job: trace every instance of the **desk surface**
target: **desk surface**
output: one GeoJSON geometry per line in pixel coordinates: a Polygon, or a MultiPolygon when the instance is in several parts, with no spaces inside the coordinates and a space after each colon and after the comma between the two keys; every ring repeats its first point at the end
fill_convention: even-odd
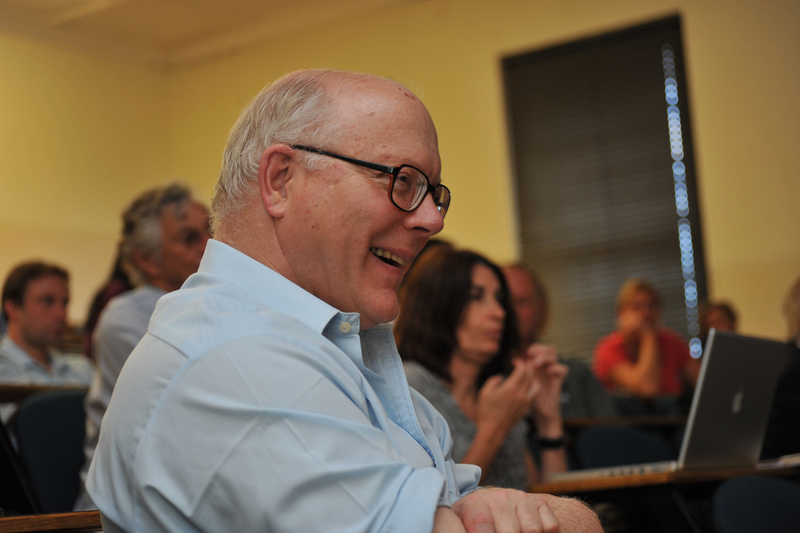
{"type": "Polygon", "coordinates": [[[800,467],[796,466],[765,468],[746,467],[697,469],[669,472],[661,472],[620,476],[597,477],[590,479],[571,479],[535,484],[530,487],[530,492],[557,494],[575,494],[650,486],[715,481],[721,481],[734,477],[744,475],[775,475],[790,476],[800,473],[800,467]]]}
{"type": "Polygon", "coordinates": [[[688,416],[684,415],[675,415],[673,416],[646,416],[624,417],[620,416],[610,417],[589,417],[569,418],[564,420],[564,427],[568,430],[573,430],[582,429],[588,427],[603,425],[629,425],[641,427],[662,428],[678,427],[686,424],[688,416]]]}
{"type": "Polygon", "coordinates": [[[87,387],[75,386],[32,385],[0,384],[0,403],[17,403],[21,401],[31,394],[42,391],[59,390],[71,390],[88,391],[87,387]]]}
{"type": "Polygon", "coordinates": [[[36,532],[55,533],[59,532],[82,533],[101,531],[100,513],[95,511],[43,514],[0,518],[0,533],[15,533],[36,532]]]}

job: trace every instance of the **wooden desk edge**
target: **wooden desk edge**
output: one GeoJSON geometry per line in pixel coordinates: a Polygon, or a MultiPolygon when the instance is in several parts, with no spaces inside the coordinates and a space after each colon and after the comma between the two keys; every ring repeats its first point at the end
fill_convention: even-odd
{"type": "Polygon", "coordinates": [[[101,531],[102,528],[99,511],[83,511],[81,512],[42,514],[17,516],[0,518],[0,533],[23,533],[32,532],[55,533],[59,532],[82,533],[101,531]]]}
{"type": "Polygon", "coordinates": [[[564,427],[568,430],[577,430],[600,425],[617,425],[634,426],[656,428],[665,428],[678,427],[686,424],[688,417],[685,415],[655,415],[653,416],[622,416],[600,417],[576,417],[564,419],[564,427]]]}
{"type": "Polygon", "coordinates": [[[84,386],[75,386],[39,385],[41,384],[31,385],[0,384],[0,403],[18,403],[34,393],[44,391],[59,391],[63,390],[72,391],[88,391],[88,388],[84,386]]]}
{"type": "Polygon", "coordinates": [[[788,476],[800,472],[800,467],[791,466],[782,468],[759,469],[750,467],[730,468],[714,468],[673,472],[661,472],[623,476],[613,476],[588,479],[572,479],[534,484],[529,488],[529,492],[555,494],[569,494],[607,490],[632,488],[672,483],[695,483],[711,481],[720,481],[743,475],[769,475],[788,476]]]}

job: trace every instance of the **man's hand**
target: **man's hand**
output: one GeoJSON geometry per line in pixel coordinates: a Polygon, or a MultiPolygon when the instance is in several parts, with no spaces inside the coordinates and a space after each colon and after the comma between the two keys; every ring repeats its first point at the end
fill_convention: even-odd
{"type": "Polygon", "coordinates": [[[510,489],[489,488],[476,491],[460,499],[451,508],[461,520],[468,533],[602,533],[602,528],[596,515],[584,504],[577,500],[544,494],[532,494],[510,489]]]}
{"type": "Polygon", "coordinates": [[[558,533],[559,523],[555,515],[542,496],[509,489],[489,488],[476,491],[460,499],[451,507],[463,523],[468,533],[558,533]]]}
{"type": "Polygon", "coordinates": [[[476,423],[479,428],[486,428],[505,437],[511,430],[527,413],[534,398],[534,370],[532,365],[518,361],[514,361],[515,368],[507,378],[500,376],[493,376],[489,378],[478,393],[476,423]]]}
{"type": "Polygon", "coordinates": [[[534,369],[534,398],[531,404],[530,408],[535,419],[540,436],[553,438],[563,435],[563,430],[561,419],[561,393],[564,381],[568,372],[568,367],[558,362],[557,350],[555,346],[535,343],[528,347],[524,353],[523,357],[534,369]]]}

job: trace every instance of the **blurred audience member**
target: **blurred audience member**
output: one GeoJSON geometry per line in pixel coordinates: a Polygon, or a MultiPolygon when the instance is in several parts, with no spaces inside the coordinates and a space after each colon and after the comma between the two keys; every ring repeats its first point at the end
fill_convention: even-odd
{"type": "Polygon", "coordinates": [[[455,249],[451,242],[444,239],[436,238],[430,238],[426,244],[414,260],[406,272],[398,290],[399,292],[409,278],[409,274],[421,260],[423,256],[436,251],[443,251],[445,250],[450,251],[455,249]]]}
{"type": "Polygon", "coordinates": [[[788,454],[800,453],[800,278],[798,278],[790,288],[784,301],[783,310],[787,323],[789,338],[787,345],[787,364],[778,382],[768,425],[762,449],[762,458],[773,458],[788,454]]]}
{"type": "Polygon", "coordinates": [[[594,352],[593,370],[608,391],[623,397],[627,396],[641,401],[617,402],[622,414],[675,414],[680,409],[678,399],[684,391],[685,383],[693,388],[699,373],[700,361],[692,358],[687,344],[676,332],[660,327],[661,302],[659,294],[651,284],[639,279],[631,279],[622,286],[616,301],[617,330],[600,340],[594,352]]]}
{"type": "Polygon", "coordinates": [[[121,250],[118,250],[111,275],[102,287],[97,291],[90,307],[86,323],[84,327],[84,336],[83,353],[92,360],[95,360],[93,339],[93,335],[101,312],[112,298],[134,288],[123,268],[121,250]]]}
{"type": "MultiPolygon", "coordinates": [[[[94,342],[98,371],[90,387],[86,402],[87,418],[84,450],[86,459],[81,475],[84,480],[96,448],[101,422],[107,408],[120,371],[130,354],[146,332],[152,314],[159,298],[166,293],[179,289],[186,279],[197,270],[209,237],[208,210],[192,197],[189,190],[179,184],[149,190],[137,197],[123,213],[123,233],[120,245],[122,265],[137,288],[119,295],[110,301],[100,316],[94,336],[94,342]]],[[[94,508],[84,491],[76,503],[76,510],[94,508]]]]}
{"type": "MultiPolygon", "coordinates": [[[[538,275],[532,270],[521,264],[514,264],[503,267],[503,272],[505,276],[517,319],[522,348],[537,343],[547,324],[549,317],[549,298],[545,287],[538,275]]],[[[612,399],[585,363],[577,358],[559,358],[560,362],[568,367],[569,371],[566,377],[561,395],[561,410],[563,418],[613,416],[617,413],[612,399]]]]}
{"type": "Polygon", "coordinates": [[[704,347],[710,329],[714,328],[718,331],[723,331],[736,332],[738,328],[737,314],[731,304],[726,302],[709,302],[701,306],[699,320],[700,330],[699,337],[704,347]]]}
{"type": "Polygon", "coordinates": [[[467,251],[444,250],[428,254],[416,265],[400,292],[400,312],[394,330],[409,384],[429,400],[448,422],[453,440],[452,455],[455,461],[479,465],[482,469],[481,483],[526,490],[530,483],[546,479],[549,473],[566,470],[566,463],[559,397],[567,368],[558,363],[555,348],[536,344],[529,346],[523,356],[511,359],[518,348],[518,338],[513,309],[502,272],[498,267],[480,255],[467,251]],[[527,427],[524,418],[530,412],[535,422],[542,455],[542,468],[540,473],[528,450],[526,441],[527,427]]]}
{"type": "MultiPolygon", "coordinates": [[[[13,384],[88,385],[94,373],[94,368],[90,361],[81,355],[66,355],[56,352],[53,347],[63,336],[67,323],[67,308],[69,300],[69,274],[63,268],[41,262],[28,262],[16,266],[7,277],[2,291],[2,312],[8,328],[0,343],[0,383],[13,384]]],[[[13,411],[13,406],[5,405],[0,408],[0,417],[5,423],[13,411]]]]}

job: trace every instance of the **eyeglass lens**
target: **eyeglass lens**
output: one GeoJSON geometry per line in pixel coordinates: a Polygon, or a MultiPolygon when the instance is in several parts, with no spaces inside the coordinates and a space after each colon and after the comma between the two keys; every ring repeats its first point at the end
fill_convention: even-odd
{"type": "MultiPolygon", "coordinates": [[[[412,167],[402,167],[394,181],[392,192],[392,198],[396,205],[402,209],[408,211],[412,211],[418,207],[422,202],[429,189],[429,182],[425,176],[419,171],[412,167]]],[[[443,218],[445,214],[449,203],[450,194],[443,186],[436,186],[432,192],[432,198],[443,218]]]]}

